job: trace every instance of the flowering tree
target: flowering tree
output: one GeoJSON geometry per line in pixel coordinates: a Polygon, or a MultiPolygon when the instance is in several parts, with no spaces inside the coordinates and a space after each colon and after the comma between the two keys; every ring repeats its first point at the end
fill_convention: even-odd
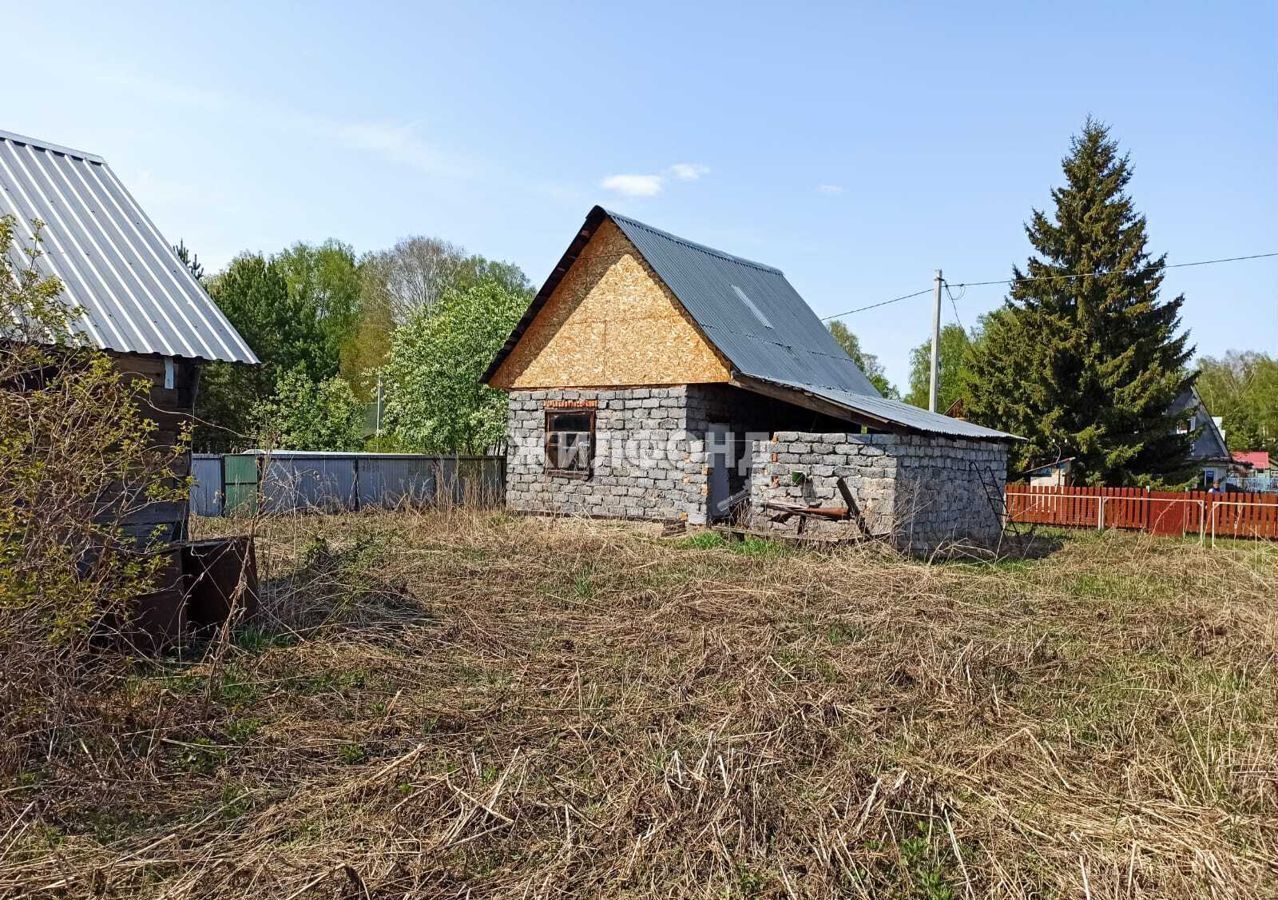
{"type": "Polygon", "coordinates": [[[386,371],[386,424],[404,445],[435,453],[479,453],[503,440],[505,432],[505,395],[481,382],[482,373],[495,356],[529,302],[527,294],[493,279],[447,292],[432,306],[419,308],[395,334],[386,371]]]}

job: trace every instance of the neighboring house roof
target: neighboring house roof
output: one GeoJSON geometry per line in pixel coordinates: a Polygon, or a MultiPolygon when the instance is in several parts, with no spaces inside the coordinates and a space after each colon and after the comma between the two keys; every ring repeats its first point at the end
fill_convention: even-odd
{"type": "Polygon", "coordinates": [[[1056,469],[1070,468],[1076,457],[1071,456],[1033,467],[1024,471],[1023,474],[1028,475],[1033,475],[1042,472],[1047,472],[1056,469]]]}
{"type": "Polygon", "coordinates": [[[1191,417],[1191,429],[1201,429],[1192,446],[1190,456],[1194,461],[1228,461],[1232,459],[1223,435],[1217,426],[1196,388],[1191,386],[1176,397],[1169,408],[1169,413],[1173,415],[1188,413],[1191,417]]]}
{"type": "Polygon", "coordinates": [[[1269,469],[1270,465],[1270,459],[1268,451],[1237,451],[1232,454],[1233,460],[1238,463],[1251,466],[1254,471],[1265,471],[1269,469]]]}
{"type": "Polygon", "coordinates": [[[596,206],[589,212],[584,225],[485,374],[487,382],[520,339],[599,226],[607,219],[616,224],[681,304],[709,342],[730,363],[737,386],[775,395],[780,391],[792,402],[803,402],[804,396],[882,425],[958,437],[1013,440],[1011,435],[927,411],[898,401],[883,398],[788,281],[780,270],[700,245],[596,206]]]}
{"type": "MultiPolygon", "coordinates": [[[[40,270],[61,280],[66,298],[84,312],[75,326],[95,347],[109,351],[249,363],[259,360],[101,157],[0,130],[0,215],[11,214],[18,222],[17,232],[24,246],[32,239],[32,219],[43,221],[43,256],[36,262],[40,270]]],[[[22,268],[28,263],[21,248],[15,248],[9,264],[22,268]]]]}

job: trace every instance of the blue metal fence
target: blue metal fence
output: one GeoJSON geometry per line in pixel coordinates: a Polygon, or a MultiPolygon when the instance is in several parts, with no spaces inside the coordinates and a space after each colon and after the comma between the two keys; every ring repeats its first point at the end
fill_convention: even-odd
{"type": "MultiPolygon", "coordinates": [[[[505,458],[501,456],[434,456],[410,454],[341,453],[298,451],[252,452],[245,455],[257,457],[258,486],[258,510],[273,514],[303,511],[336,512],[375,508],[392,508],[404,505],[498,505],[504,500],[505,458]]],[[[194,479],[191,495],[193,513],[216,517],[224,513],[226,493],[224,458],[214,454],[193,454],[192,467],[194,479]]]]}

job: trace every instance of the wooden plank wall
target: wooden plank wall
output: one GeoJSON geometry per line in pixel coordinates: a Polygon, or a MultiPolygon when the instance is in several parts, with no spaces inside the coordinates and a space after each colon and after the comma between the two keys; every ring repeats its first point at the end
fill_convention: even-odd
{"type": "MultiPolygon", "coordinates": [[[[173,388],[165,388],[165,365],[162,357],[127,354],[113,355],[118,370],[127,375],[145,380],[149,384],[148,405],[142,412],[158,425],[153,437],[155,445],[169,448],[177,444],[183,427],[191,421],[198,375],[198,361],[175,358],[173,388]]],[[[145,541],[160,528],[168,541],[180,541],[188,538],[189,500],[151,503],[127,516],[122,524],[127,532],[140,541],[145,541]]],[[[188,446],[185,452],[176,459],[173,472],[175,480],[185,479],[190,473],[190,451],[188,446]]]]}
{"type": "Polygon", "coordinates": [[[1016,523],[1080,527],[1142,530],[1161,535],[1212,535],[1214,517],[1214,534],[1219,537],[1278,539],[1278,495],[1270,493],[1228,493],[1153,491],[1137,488],[1038,487],[1008,484],[1004,493],[1009,520],[1016,523]]]}

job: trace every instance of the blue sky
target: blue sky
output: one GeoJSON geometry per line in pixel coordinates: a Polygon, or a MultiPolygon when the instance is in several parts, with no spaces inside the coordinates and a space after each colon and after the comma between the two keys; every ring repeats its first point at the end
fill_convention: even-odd
{"type": "MultiPolygon", "coordinates": [[[[680,235],[780,267],[821,316],[928,287],[938,266],[953,283],[1003,278],[1030,252],[1022,227],[1032,208],[1047,206],[1068,141],[1089,113],[1110,123],[1136,168],[1130,191],[1149,220],[1150,247],[1174,263],[1278,250],[1278,8],[1271,2],[1200,3],[942,4],[594,4],[255,3],[169,4],[16,3],[4,16],[7,79],[0,91],[0,127],[103,154],[170,240],[184,239],[213,270],[243,249],[275,250],[297,241],[339,237],[362,253],[412,233],[433,234],[521,265],[536,284],[545,278],[592,204],[598,202],[680,235]]],[[[1278,258],[1168,271],[1166,291],[1187,294],[1184,319],[1201,354],[1251,348],[1273,353],[1278,339],[1278,258]]],[[[927,338],[931,301],[925,296],[844,319],[902,385],[910,347],[927,338]]],[[[966,326],[1001,301],[1002,289],[970,288],[957,305],[966,326]]]]}

